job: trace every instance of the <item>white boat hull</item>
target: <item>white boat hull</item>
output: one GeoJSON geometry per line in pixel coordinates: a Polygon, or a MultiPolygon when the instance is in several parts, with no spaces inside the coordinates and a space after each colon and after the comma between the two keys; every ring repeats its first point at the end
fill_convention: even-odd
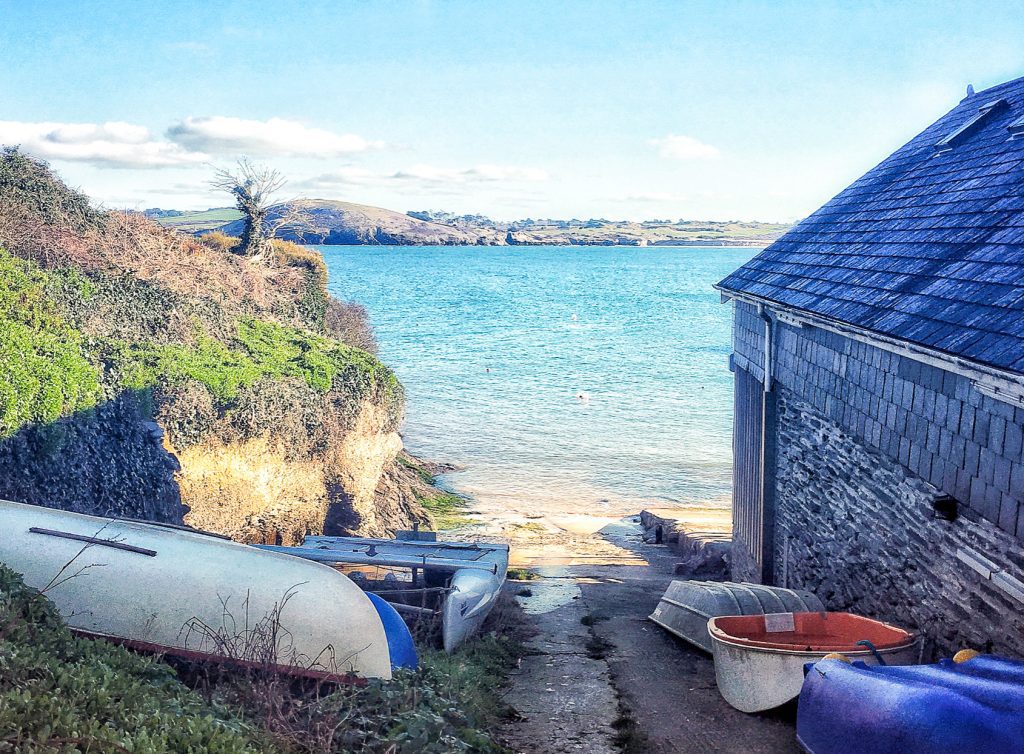
{"type": "Polygon", "coordinates": [[[225,659],[242,664],[276,667],[297,674],[319,677],[346,674],[387,679],[391,677],[390,650],[380,616],[368,597],[345,576],[321,564],[260,550],[205,534],[0,501],[0,561],[23,575],[28,585],[45,591],[72,629],[84,634],[112,639],[138,648],[193,658],[225,659]],[[100,540],[91,543],[73,537],[100,540]]]}
{"type": "Polygon", "coordinates": [[[479,632],[483,624],[493,607],[504,581],[505,567],[497,575],[483,571],[461,570],[453,574],[450,584],[450,591],[445,600],[442,610],[442,625],[443,645],[446,652],[452,653],[468,639],[479,632]]]}
{"type": "MultiPolygon", "coordinates": [[[[782,705],[799,696],[804,678],[804,664],[817,662],[829,652],[770,650],[728,643],[711,634],[716,680],[720,693],[730,705],[743,712],[750,713],[768,710],[782,705]]],[[[918,662],[919,645],[917,641],[902,647],[878,651],[888,665],[909,665],[918,662]]],[[[857,660],[873,665],[879,662],[869,650],[842,653],[851,660],[857,660]]]]}
{"type": "Polygon", "coordinates": [[[707,582],[691,580],[676,580],[670,584],[655,610],[648,618],[669,632],[709,653],[713,650],[707,622],[713,617],[729,615],[755,615],[778,612],[821,611],[824,607],[820,600],[810,592],[748,583],[726,582],[707,582]]]}

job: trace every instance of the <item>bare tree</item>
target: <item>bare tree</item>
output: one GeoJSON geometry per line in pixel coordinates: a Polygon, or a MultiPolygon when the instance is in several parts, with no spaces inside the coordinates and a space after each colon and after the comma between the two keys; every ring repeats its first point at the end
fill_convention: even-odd
{"type": "Polygon", "coordinates": [[[287,182],[279,171],[254,164],[244,157],[237,164],[237,170],[233,171],[225,169],[218,170],[210,184],[235,196],[236,206],[243,214],[244,227],[235,253],[251,257],[270,259],[270,240],[282,233],[289,234],[301,243],[308,238],[318,238],[321,242],[326,235],[326,231],[317,228],[299,200],[295,198],[274,203],[275,195],[287,182]]]}
{"type": "Polygon", "coordinates": [[[269,249],[269,239],[273,235],[268,226],[268,216],[275,194],[287,183],[279,171],[254,164],[244,157],[237,164],[237,169],[233,171],[225,169],[218,170],[211,184],[216,188],[226,191],[235,197],[236,206],[243,214],[243,230],[237,252],[250,257],[267,256],[269,249]]]}

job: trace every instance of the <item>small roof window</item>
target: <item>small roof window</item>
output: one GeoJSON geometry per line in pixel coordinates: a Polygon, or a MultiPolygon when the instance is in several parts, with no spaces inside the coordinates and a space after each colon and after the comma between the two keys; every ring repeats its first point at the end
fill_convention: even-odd
{"type": "Polygon", "coordinates": [[[996,99],[982,106],[978,113],[934,145],[936,152],[940,153],[949,151],[964,141],[972,134],[992,115],[1002,111],[1009,106],[1005,99],[996,99]]]}
{"type": "Polygon", "coordinates": [[[1009,124],[1007,128],[1011,135],[1011,138],[1019,138],[1024,137],[1024,115],[1016,120],[1009,124]]]}

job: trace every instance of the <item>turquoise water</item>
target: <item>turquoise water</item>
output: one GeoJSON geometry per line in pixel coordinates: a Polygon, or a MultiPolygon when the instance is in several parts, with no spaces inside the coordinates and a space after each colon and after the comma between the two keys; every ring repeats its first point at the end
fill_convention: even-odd
{"type": "Polygon", "coordinates": [[[366,304],[378,337],[381,357],[396,370],[409,396],[404,438],[410,451],[433,460],[453,462],[466,468],[445,480],[456,489],[494,503],[515,501],[517,507],[596,512],[633,509],[639,504],[727,503],[730,491],[731,438],[730,311],[711,286],[755,254],[754,250],[721,248],[437,247],[333,247],[319,247],[330,269],[330,291],[338,297],[366,304]]]}

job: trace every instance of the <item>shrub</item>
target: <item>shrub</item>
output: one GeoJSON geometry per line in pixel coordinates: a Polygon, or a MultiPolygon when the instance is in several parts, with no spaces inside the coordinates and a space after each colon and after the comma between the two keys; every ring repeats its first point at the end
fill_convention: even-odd
{"type": "Polygon", "coordinates": [[[65,414],[94,406],[101,396],[99,373],[86,354],[81,333],[62,318],[50,300],[54,288],[68,288],[78,296],[88,295],[88,284],[70,275],[57,276],[42,272],[29,263],[13,257],[0,248],[0,437],[8,436],[26,423],[35,422],[48,423],[65,414]]]}
{"type": "Polygon", "coordinates": [[[327,308],[325,314],[325,329],[328,335],[336,338],[349,345],[371,353],[377,353],[377,342],[365,307],[355,302],[343,302],[333,297],[328,297],[327,308]]]}
{"type": "Polygon", "coordinates": [[[0,751],[39,752],[187,751],[231,754],[262,751],[254,730],[224,708],[210,704],[179,682],[170,666],[107,643],[74,637],[48,599],[26,586],[20,576],[0,564],[0,751]]]}
{"type": "Polygon", "coordinates": [[[240,241],[238,237],[229,235],[220,231],[213,231],[211,232],[202,234],[198,239],[202,245],[215,251],[223,253],[234,253],[240,241]]]}

